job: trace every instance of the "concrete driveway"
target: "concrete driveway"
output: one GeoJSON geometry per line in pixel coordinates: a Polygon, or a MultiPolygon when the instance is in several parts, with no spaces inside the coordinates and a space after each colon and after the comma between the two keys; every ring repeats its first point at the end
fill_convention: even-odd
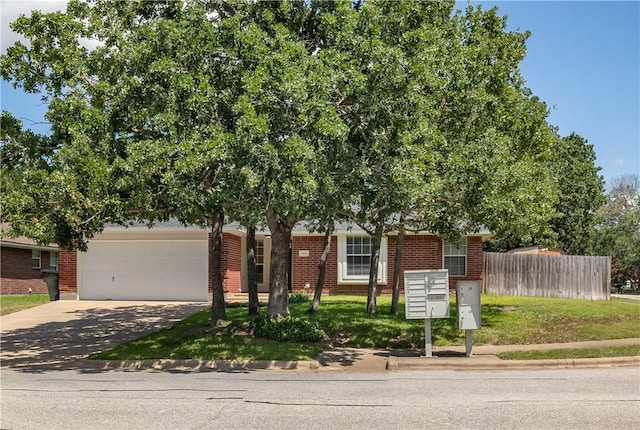
{"type": "Polygon", "coordinates": [[[208,303],[95,301],[60,300],[0,317],[0,367],[19,369],[26,371],[61,370],[78,369],[77,360],[157,330],[209,306],[208,303]]]}

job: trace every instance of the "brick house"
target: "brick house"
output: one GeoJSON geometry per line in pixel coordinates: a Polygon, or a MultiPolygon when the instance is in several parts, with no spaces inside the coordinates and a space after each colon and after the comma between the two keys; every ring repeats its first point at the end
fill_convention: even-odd
{"type": "MultiPolygon", "coordinates": [[[[160,223],[150,230],[144,226],[123,227],[111,226],[89,243],[88,252],[60,251],[60,290],[68,292],[76,292],[79,299],[100,300],[178,300],[207,301],[210,293],[209,254],[210,232],[197,227],[184,227],[175,222],[160,223]]],[[[450,276],[450,288],[454,289],[458,280],[481,280],[483,267],[482,242],[490,237],[488,230],[464,237],[458,243],[449,243],[432,234],[406,234],[404,240],[402,270],[433,269],[448,268],[450,276]]],[[[343,224],[336,227],[327,264],[327,273],[324,290],[325,294],[363,293],[367,291],[371,241],[364,231],[355,226],[343,224]]],[[[298,226],[292,231],[290,287],[292,291],[313,293],[317,276],[317,266],[322,250],[323,234],[310,232],[298,226]]],[[[224,227],[222,263],[223,287],[226,293],[247,293],[246,232],[241,226],[232,224],[224,227]]],[[[378,273],[379,289],[382,294],[391,293],[394,265],[396,236],[392,234],[383,239],[378,273]]],[[[268,292],[271,239],[268,231],[258,231],[256,235],[257,243],[257,276],[259,291],[268,292]]]]}
{"type": "Polygon", "coordinates": [[[47,294],[47,287],[41,276],[41,270],[46,269],[58,270],[59,260],[58,247],[53,245],[41,246],[25,237],[1,238],[0,243],[0,294],[4,295],[15,294],[28,294],[30,290],[35,294],[47,294]]]}

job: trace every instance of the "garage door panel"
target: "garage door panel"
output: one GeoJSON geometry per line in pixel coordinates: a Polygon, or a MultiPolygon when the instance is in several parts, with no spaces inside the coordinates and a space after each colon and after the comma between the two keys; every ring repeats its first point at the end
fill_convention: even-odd
{"type": "Polygon", "coordinates": [[[88,252],[81,255],[78,268],[80,281],[79,295],[81,299],[110,300],[175,300],[206,301],[208,297],[208,253],[207,239],[183,241],[163,241],[159,240],[149,241],[91,241],[88,252]]]}

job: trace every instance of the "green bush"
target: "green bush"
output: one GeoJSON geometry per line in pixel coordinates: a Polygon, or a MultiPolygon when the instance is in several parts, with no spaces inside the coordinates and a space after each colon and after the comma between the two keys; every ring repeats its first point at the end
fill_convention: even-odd
{"type": "MultiPolygon", "coordinates": [[[[225,307],[228,308],[248,308],[249,306],[248,302],[225,302],[225,307]]],[[[258,305],[260,307],[266,307],[268,304],[264,302],[259,302],[258,305]]]]}
{"type": "Polygon", "coordinates": [[[303,303],[308,302],[310,299],[310,295],[303,293],[297,292],[289,295],[289,302],[290,304],[303,303]]]}
{"type": "Polygon", "coordinates": [[[269,318],[263,316],[259,316],[253,321],[254,335],[257,337],[261,337],[282,342],[314,342],[322,340],[326,335],[323,329],[319,326],[317,322],[307,319],[293,317],[289,316],[285,317],[269,318]]]}

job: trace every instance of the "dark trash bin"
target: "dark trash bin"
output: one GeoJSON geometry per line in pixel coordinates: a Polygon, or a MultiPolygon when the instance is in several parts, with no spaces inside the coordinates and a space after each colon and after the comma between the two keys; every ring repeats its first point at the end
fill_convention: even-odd
{"type": "Polygon", "coordinates": [[[58,280],[58,271],[54,270],[42,270],[41,275],[42,279],[46,282],[50,301],[55,301],[59,300],[60,296],[58,280]]]}

